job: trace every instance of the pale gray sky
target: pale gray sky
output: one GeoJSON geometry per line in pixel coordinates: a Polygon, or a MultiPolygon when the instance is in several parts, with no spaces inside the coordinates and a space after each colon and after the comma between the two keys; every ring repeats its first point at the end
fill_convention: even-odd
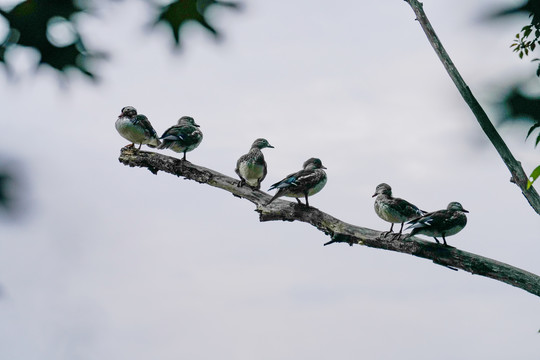
{"type": "MultiPolygon", "coordinates": [[[[409,6],[404,1],[245,1],[245,12],[216,11],[214,22],[226,37],[220,45],[196,25],[185,31],[183,52],[174,55],[162,30],[146,34],[140,26],[150,18],[143,1],[104,5],[99,17],[79,19],[92,45],[111,51],[113,59],[97,68],[105,80],[97,87],[75,74],[67,92],[59,87],[53,71],[41,70],[38,76],[22,75],[19,82],[10,83],[0,71],[3,137],[0,153],[20,161],[28,178],[29,215],[17,222],[2,221],[0,231],[0,359],[243,359],[456,359],[460,358],[537,359],[540,352],[538,297],[507,285],[463,272],[455,272],[414,257],[356,246],[321,246],[329,238],[303,223],[259,223],[253,206],[222,191],[161,173],[156,176],[145,170],[128,168],[118,162],[119,149],[127,143],[113,128],[121,107],[131,104],[148,116],[159,134],[183,115],[193,115],[205,135],[201,146],[187,155],[190,161],[233,176],[235,163],[257,137],[266,137],[275,148],[264,151],[270,169],[262,189],[300,167],[308,157],[319,157],[328,168],[328,185],[310,200],[310,204],[347,222],[384,231],[390,226],[374,214],[372,193],[379,182],[391,183],[395,195],[409,200],[426,210],[442,209],[451,201],[460,201],[470,212],[466,229],[449,239],[449,244],[540,274],[539,219],[510,180],[510,175],[483,134],[431,48],[409,6]]],[[[424,1],[425,11],[466,81],[494,120],[499,116],[493,104],[507,83],[532,76],[536,65],[520,59],[508,49],[514,34],[524,25],[525,17],[490,23],[477,22],[493,5],[493,1],[424,1]]],[[[540,161],[531,141],[524,143],[524,130],[502,129],[502,135],[529,173],[540,161]]]]}

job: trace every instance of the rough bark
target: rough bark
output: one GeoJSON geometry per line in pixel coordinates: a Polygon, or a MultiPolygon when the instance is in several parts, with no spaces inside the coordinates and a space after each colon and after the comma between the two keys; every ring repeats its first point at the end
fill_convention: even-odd
{"type": "Polygon", "coordinates": [[[461,269],[474,274],[491,278],[522,289],[540,297],[540,277],[534,274],[501,262],[457,249],[422,240],[414,236],[406,239],[402,236],[393,241],[392,236],[382,237],[382,232],[346,223],[313,207],[307,207],[294,202],[278,199],[269,205],[265,205],[271,198],[270,194],[246,186],[238,187],[239,181],[216,171],[193,164],[187,161],[152,152],[141,151],[131,148],[123,148],[118,160],[126,166],[146,168],[155,174],[160,171],[195,181],[225,190],[240,198],[243,198],[255,204],[261,222],[278,220],[287,221],[300,221],[310,224],[331,238],[325,245],[336,243],[345,243],[351,245],[361,245],[408,254],[431,260],[435,263],[454,270],[461,269]]]}
{"type": "Polygon", "coordinates": [[[527,182],[528,178],[521,165],[515,158],[495,128],[487,115],[461,76],[442,44],[423,10],[423,4],[416,0],[405,0],[412,8],[418,20],[429,41],[443,65],[465,101],[472,111],[482,129],[499,154],[505,164],[511,173],[511,182],[515,183],[520,189],[532,208],[540,215],[540,196],[532,186],[527,190],[527,182]]]}

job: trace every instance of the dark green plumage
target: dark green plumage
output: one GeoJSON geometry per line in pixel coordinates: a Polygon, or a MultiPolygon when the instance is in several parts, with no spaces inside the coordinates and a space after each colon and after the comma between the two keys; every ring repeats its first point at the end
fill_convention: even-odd
{"type": "Polygon", "coordinates": [[[203,138],[203,135],[199,128],[199,125],[195,123],[194,118],[187,116],[183,116],[178,121],[177,125],[172,126],[164,132],[161,138],[162,143],[157,149],[170,149],[176,152],[184,154],[183,160],[186,160],[186,153],[193,150],[199,146],[203,138]]]}

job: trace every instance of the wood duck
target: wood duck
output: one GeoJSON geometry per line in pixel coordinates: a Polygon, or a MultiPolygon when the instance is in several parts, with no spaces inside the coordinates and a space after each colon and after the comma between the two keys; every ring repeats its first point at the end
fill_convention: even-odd
{"type": "Polygon", "coordinates": [[[381,183],[376,188],[376,190],[372,197],[376,197],[374,204],[375,211],[379,217],[386,221],[391,223],[391,227],[389,231],[382,233],[386,236],[393,231],[393,227],[394,223],[402,223],[399,232],[395,237],[399,237],[402,233],[403,227],[405,222],[421,216],[425,213],[416,206],[405,200],[400,198],[394,198],[392,195],[392,189],[387,183],[381,183]]]}
{"type": "Polygon", "coordinates": [[[241,180],[237,185],[240,187],[247,183],[247,185],[258,190],[267,173],[267,166],[261,149],[266,148],[275,148],[269,144],[267,140],[263,138],[259,138],[254,141],[249,152],[243,155],[238,159],[235,170],[241,180]]]}
{"type": "Polygon", "coordinates": [[[160,145],[161,143],[157,136],[156,132],[147,117],[141,114],[137,114],[137,110],[131,106],[127,106],[121,109],[121,113],[115,123],[115,127],[122,137],[132,142],[128,147],[134,147],[135,144],[139,144],[138,150],[140,150],[142,143],[154,148],[160,145]]]}
{"type": "Polygon", "coordinates": [[[408,222],[409,225],[407,229],[411,228],[413,229],[408,236],[412,236],[418,234],[423,234],[433,237],[439,245],[440,243],[437,237],[439,236],[443,238],[444,245],[448,246],[445,237],[459,233],[466,225],[467,221],[466,213],[470,211],[465,210],[459,202],[450,202],[446,209],[428,213],[422,216],[408,222]]]}
{"type": "Polygon", "coordinates": [[[164,132],[160,139],[162,140],[162,144],[157,149],[167,149],[167,148],[179,153],[183,153],[183,160],[186,160],[186,153],[193,150],[199,146],[203,138],[203,135],[199,128],[199,125],[195,123],[194,118],[187,116],[182,116],[178,121],[177,125],[172,126],[164,132]]]}
{"type": "Polygon", "coordinates": [[[326,168],[318,158],[311,158],[303,163],[303,169],[295,173],[289,175],[282,180],[272,185],[269,190],[278,189],[277,193],[273,197],[268,203],[269,204],[277,198],[283,196],[294,197],[300,205],[302,203],[299,198],[304,196],[306,202],[305,206],[309,207],[308,197],[317,193],[326,185],[327,180],[327,176],[324,170],[326,168]]]}

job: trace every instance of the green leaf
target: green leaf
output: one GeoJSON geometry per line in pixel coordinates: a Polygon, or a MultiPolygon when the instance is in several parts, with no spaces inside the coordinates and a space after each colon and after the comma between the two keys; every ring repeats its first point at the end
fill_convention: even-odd
{"type": "Polygon", "coordinates": [[[519,54],[519,56],[522,60],[523,56],[523,51],[520,51],[519,54]]]}
{"type": "Polygon", "coordinates": [[[540,176],[540,166],[539,166],[535,168],[529,177],[527,185],[527,189],[529,189],[537,178],[540,176]]]}
{"type": "Polygon", "coordinates": [[[536,46],[536,45],[533,41],[530,46],[531,51],[535,51],[534,50],[536,46]]]}
{"type": "Polygon", "coordinates": [[[537,123],[533,125],[529,130],[527,134],[526,139],[527,139],[536,128],[540,127],[540,123],[537,123]]]}

